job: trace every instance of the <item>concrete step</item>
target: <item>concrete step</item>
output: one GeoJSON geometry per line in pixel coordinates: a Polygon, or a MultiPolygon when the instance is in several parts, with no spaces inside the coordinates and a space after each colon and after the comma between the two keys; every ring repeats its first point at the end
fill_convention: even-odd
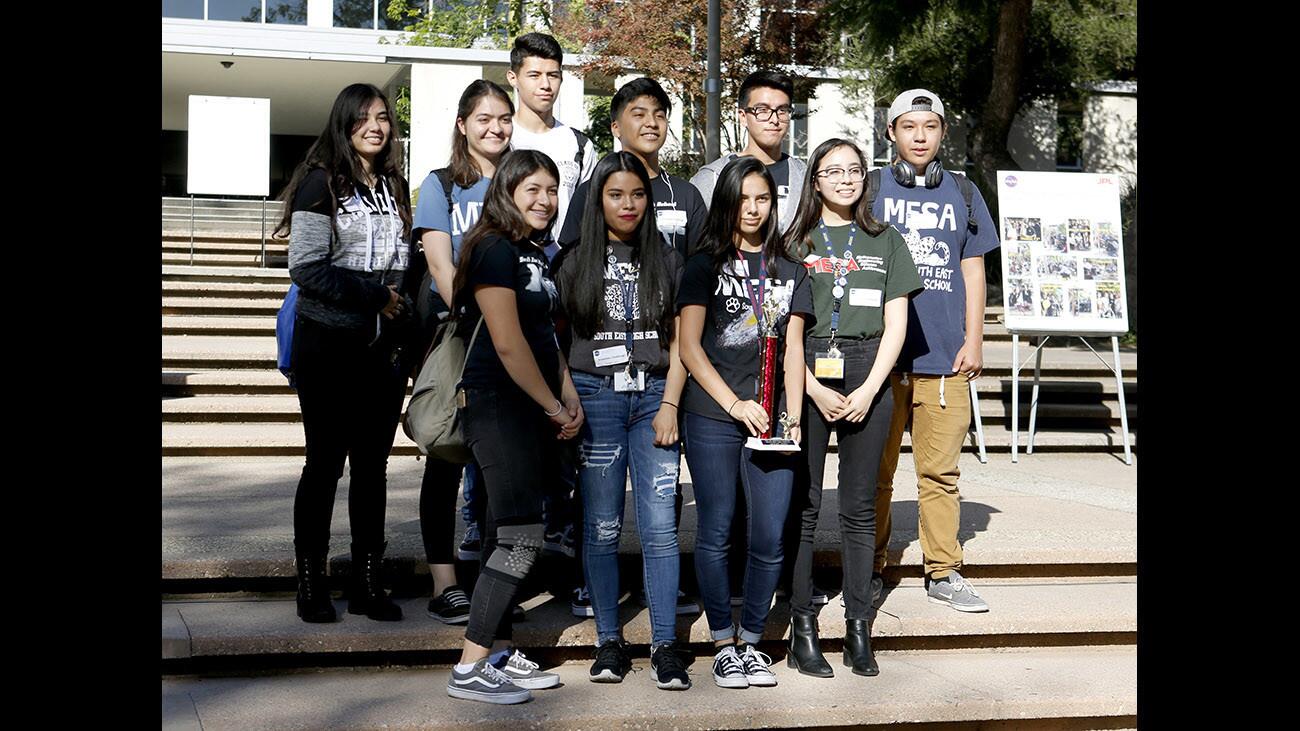
{"type": "MultiPolygon", "coordinates": [[[[241,240],[229,242],[195,242],[194,247],[195,254],[226,255],[260,254],[262,245],[260,240],[249,243],[241,240]]],[[[188,255],[191,247],[189,241],[164,241],[162,247],[163,253],[184,253],[188,255]]],[[[272,254],[287,255],[287,246],[285,242],[274,240],[268,237],[266,245],[268,256],[272,254]]]]}
{"type": "Polygon", "coordinates": [[[162,283],[162,294],[164,298],[171,297],[202,298],[211,297],[225,299],[238,298],[261,299],[283,299],[291,282],[286,278],[275,282],[243,281],[170,281],[165,279],[162,283]]]}
{"type": "Polygon", "coordinates": [[[721,689],[711,681],[711,656],[700,656],[690,668],[693,688],[670,695],[655,689],[643,660],[622,684],[594,684],[587,680],[590,661],[572,661],[553,668],[563,681],[556,689],[534,691],[531,702],[508,707],[450,699],[444,692],[450,670],[446,667],[413,667],[370,670],[334,669],[309,673],[223,677],[165,677],[161,680],[163,728],[247,731],[290,728],[335,729],[463,729],[543,728],[557,731],[602,728],[643,729],[831,728],[880,729],[897,724],[915,724],[924,729],[951,722],[959,728],[1022,729],[1027,730],[1137,727],[1137,653],[1135,644],[1109,647],[1057,647],[1041,649],[879,653],[880,675],[869,679],[851,674],[834,659],[835,678],[821,679],[804,676],[781,665],[774,668],[779,684],[774,688],[721,689]]]}
{"type": "MultiPolygon", "coordinates": [[[[966,614],[929,602],[920,578],[885,587],[872,630],[874,649],[936,649],[956,646],[977,647],[1033,646],[1042,641],[1061,643],[1061,636],[1071,636],[1072,644],[1127,644],[1136,641],[1137,586],[1135,577],[1076,579],[1004,579],[979,581],[978,591],[991,607],[988,613],[966,614]]],[[[203,600],[162,602],[164,633],[162,659],[242,656],[247,658],[275,655],[337,655],[415,651],[460,653],[465,628],[444,624],[426,614],[427,597],[401,600],[402,622],[375,622],[346,612],[346,600],[335,600],[342,622],[311,626],[296,617],[294,600],[203,600]]],[[[573,617],[567,599],[545,594],[528,601],[526,621],[518,624],[513,641],[523,648],[577,648],[587,651],[596,645],[595,619],[573,617]]],[[[652,638],[649,610],[625,593],[618,612],[625,640],[648,650],[652,638]]],[[[834,596],[819,618],[819,636],[824,640],[843,640],[845,630],[844,611],[834,596]]],[[[706,647],[711,641],[707,618],[702,614],[678,618],[678,640],[706,647]]],[[[789,638],[789,603],[783,599],[775,601],[762,640],[778,643],[789,638]]]]}
{"type": "MultiPolygon", "coordinates": [[[[1137,555],[1137,471],[1109,454],[1034,454],[1014,464],[1003,458],[981,465],[971,453],[960,457],[962,508],[958,538],[963,544],[966,575],[976,580],[1013,577],[1135,576],[1137,555]]],[[[292,516],[302,457],[163,457],[162,462],[162,576],[166,593],[293,590],[292,516]]],[[[389,458],[387,474],[386,572],[393,586],[409,596],[427,595],[429,583],[417,506],[425,461],[398,455],[389,458]]],[[[912,459],[902,458],[894,478],[893,527],[888,550],[892,580],[919,576],[922,558],[917,530],[916,479],[912,459]]],[[[830,567],[829,588],[843,581],[834,568],[841,565],[838,517],[837,454],[828,456],[827,483],[814,544],[816,566],[830,567]]],[[[350,565],[346,475],[336,494],[331,526],[331,572],[340,577],[350,565]]],[[[693,574],[697,513],[689,467],[683,464],[683,507],[679,536],[684,572],[693,574]]],[[[620,548],[630,576],[639,576],[640,552],[636,516],[628,490],[620,548]]],[[[448,541],[458,546],[465,528],[459,518],[448,541]]]]}
{"type": "MultiPolygon", "coordinates": [[[[210,395],[179,398],[163,398],[162,403],[162,419],[164,423],[231,422],[273,422],[296,423],[302,421],[297,398],[291,395],[210,395]]],[[[1041,396],[1036,422],[1043,427],[1049,427],[1061,421],[1096,423],[1100,425],[1119,425],[1118,402],[1081,404],[1075,403],[1055,403],[1041,396]]],[[[1006,425],[1011,404],[993,399],[983,399],[979,404],[984,429],[1006,425]]],[[[1022,427],[1027,427],[1030,407],[1027,399],[1020,404],[1022,427]]],[[[1129,427],[1136,428],[1138,411],[1135,404],[1128,404],[1129,427]]]]}
{"type": "MultiPolygon", "coordinates": [[[[162,432],[162,455],[170,456],[301,456],[304,448],[302,428],[298,423],[214,422],[198,423],[189,420],[178,424],[164,419],[162,432]]],[[[1036,430],[1034,442],[1036,452],[1088,452],[1121,453],[1123,441],[1116,427],[1101,427],[1085,431],[1044,426],[1036,430]]],[[[1009,453],[1011,442],[1010,426],[994,429],[992,424],[985,424],[985,450],[990,453],[1009,453]]],[[[392,455],[413,456],[420,454],[414,443],[408,439],[399,426],[392,451],[392,455]]],[[[1028,443],[1027,425],[1022,421],[1018,444],[1022,453],[1028,443]]],[[[976,451],[973,425],[963,451],[976,451]]],[[[911,454],[911,434],[905,433],[902,442],[902,451],[911,454]]],[[[1132,450],[1137,451],[1138,441],[1136,432],[1130,432],[1132,450]]]]}
{"type": "Polygon", "coordinates": [[[276,268],[265,268],[256,266],[244,267],[208,267],[200,265],[176,264],[165,264],[161,266],[162,282],[221,283],[274,284],[282,285],[286,292],[290,282],[288,269],[276,268]]]}
{"type": "MultiPolygon", "coordinates": [[[[236,198],[173,196],[161,196],[161,204],[164,208],[184,206],[187,211],[192,202],[195,207],[222,208],[260,207],[263,203],[262,198],[236,198]]],[[[273,208],[279,209],[283,206],[283,202],[277,199],[267,198],[264,203],[269,210],[273,208]]]]}
{"type": "Polygon", "coordinates": [[[267,296],[255,298],[240,297],[232,298],[200,297],[183,297],[163,296],[162,301],[162,314],[167,315],[214,316],[226,316],[235,315],[266,318],[273,323],[276,315],[283,302],[284,294],[277,296],[267,296]]]}
{"type": "MultiPolygon", "coordinates": [[[[276,347],[274,337],[239,337],[163,335],[162,339],[163,351],[163,368],[171,370],[206,370],[228,368],[274,368],[276,347]]],[[[1044,357],[1043,378],[1076,377],[1092,377],[1113,378],[1113,372],[1083,346],[1060,347],[1048,346],[1044,357]]],[[[1010,377],[1011,343],[988,343],[984,349],[984,378],[1010,377]]],[[[1136,377],[1138,361],[1136,349],[1121,350],[1121,363],[1125,374],[1136,377]]],[[[1022,344],[1020,350],[1022,366],[1021,377],[1032,377],[1032,362],[1027,370],[1023,365],[1032,348],[1022,344]]],[[[232,299],[228,305],[233,309],[241,306],[232,299]]]]}
{"type": "MultiPolygon", "coordinates": [[[[260,254],[208,254],[196,252],[193,256],[193,263],[200,266],[211,267],[223,266],[228,267],[258,267],[261,259],[260,254]]],[[[184,253],[173,253],[163,252],[162,257],[162,265],[184,265],[190,263],[191,257],[188,251],[184,253]]],[[[268,260],[271,260],[272,251],[268,251],[268,260]]]]}

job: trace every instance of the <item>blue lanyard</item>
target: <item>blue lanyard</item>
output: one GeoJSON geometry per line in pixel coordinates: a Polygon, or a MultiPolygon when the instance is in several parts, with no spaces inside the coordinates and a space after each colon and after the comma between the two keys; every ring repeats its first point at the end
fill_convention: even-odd
{"type": "MultiPolygon", "coordinates": [[[[762,312],[761,308],[765,295],[765,286],[767,275],[765,252],[760,252],[760,258],[758,296],[756,296],[749,276],[743,277],[744,282],[756,320],[756,326],[761,338],[762,332],[762,312]]],[[[748,270],[747,263],[741,252],[737,249],[737,257],[742,263],[746,263],[746,271],[748,270]]]]}
{"type": "MultiPolygon", "coordinates": [[[[842,300],[847,282],[847,266],[845,262],[837,261],[824,220],[823,218],[819,223],[821,233],[825,243],[828,257],[832,262],[835,277],[832,292],[834,302],[830,326],[832,343],[838,330],[839,319],[842,300]]],[[[857,229],[855,221],[851,226],[848,240],[844,254],[844,261],[853,260],[852,248],[857,229]]]]}

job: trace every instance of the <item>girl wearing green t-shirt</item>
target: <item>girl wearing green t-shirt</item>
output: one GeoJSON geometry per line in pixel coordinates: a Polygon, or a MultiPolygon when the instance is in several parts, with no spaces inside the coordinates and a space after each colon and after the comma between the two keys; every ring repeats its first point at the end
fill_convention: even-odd
{"type": "Polygon", "coordinates": [[[821,503],[825,462],[831,431],[836,432],[839,448],[839,512],[843,556],[845,617],[844,664],[858,675],[876,675],[879,671],[869,643],[869,613],[873,605],[872,572],[875,537],[875,478],[890,426],[892,394],[886,383],[904,342],[909,295],[923,288],[906,243],[895,229],[874,219],[864,193],[867,165],[860,149],[849,140],[831,139],[818,146],[811,155],[797,213],[785,239],[787,249],[809,269],[816,320],[805,342],[805,392],[813,407],[807,409],[804,451],[809,469],[796,480],[790,509],[801,516],[801,534],[793,568],[789,665],[810,676],[831,677],[834,672],[818,648],[816,614],[811,600],[813,539],[821,503]]]}

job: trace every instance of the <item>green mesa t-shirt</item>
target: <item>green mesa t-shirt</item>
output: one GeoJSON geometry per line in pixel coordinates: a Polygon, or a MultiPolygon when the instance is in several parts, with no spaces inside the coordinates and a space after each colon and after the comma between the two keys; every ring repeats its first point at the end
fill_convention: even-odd
{"type": "Polygon", "coordinates": [[[883,317],[885,303],[892,299],[922,291],[923,285],[908,248],[900,234],[891,225],[875,237],[849,224],[826,227],[834,257],[830,256],[820,227],[812,230],[809,237],[813,251],[801,259],[809,272],[816,322],[808,334],[812,337],[829,337],[834,306],[835,262],[842,262],[847,270],[847,280],[841,301],[837,339],[868,339],[881,336],[884,328],[883,317]],[[851,251],[849,245],[851,227],[854,232],[851,251]]]}

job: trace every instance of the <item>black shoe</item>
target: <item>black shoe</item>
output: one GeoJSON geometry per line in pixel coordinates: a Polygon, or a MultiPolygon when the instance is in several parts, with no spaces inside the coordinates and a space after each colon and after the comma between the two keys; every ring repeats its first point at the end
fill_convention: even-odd
{"type": "Polygon", "coordinates": [[[627,649],[628,645],[622,640],[612,639],[607,641],[595,650],[595,661],[590,670],[590,678],[591,682],[614,683],[621,683],[626,675],[630,670],[632,665],[627,649]]]}
{"type": "Polygon", "coordinates": [[[464,624],[468,622],[470,603],[464,591],[457,584],[448,587],[438,596],[431,599],[428,605],[428,614],[434,618],[447,624],[464,624]]]}
{"type": "Polygon", "coordinates": [[[296,599],[297,615],[308,623],[330,623],[339,621],[330,596],[325,571],[327,561],[326,554],[309,554],[296,552],[296,564],[298,587],[296,599]]]}
{"type": "Polygon", "coordinates": [[[658,646],[653,652],[650,659],[652,679],[660,689],[671,690],[683,690],[691,688],[691,683],[682,651],[672,643],[658,646]]]}
{"type": "Polygon", "coordinates": [[[820,650],[816,615],[791,615],[791,633],[788,650],[787,661],[788,667],[797,669],[801,674],[824,678],[833,677],[834,671],[820,650]]]}
{"type": "Polygon", "coordinates": [[[352,561],[353,583],[349,598],[348,612],[352,614],[362,614],[375,621],[398,621],[402,619],[402,611],[388,596],[381,586],[381,571],[382,559],[386,543],[382,543],[376,549],[362,550],[354,543],[352,547],[352,561]]]}
{"type": "Polygon", "coordinates": [[[844,666],[852,668],[853,673],[865,676],[875,676],[879,674],[879,669],[870,645],[870,633],[868,620],[860,619],[847,619],[844,640],[844,666]]]}
{"type": "Polygon", "coordinates": [[[517,604],[512,607],[511,616],[512,622],[521,622],[526,621],[527,617],[524,609],[519,605],[517,604]]]}

